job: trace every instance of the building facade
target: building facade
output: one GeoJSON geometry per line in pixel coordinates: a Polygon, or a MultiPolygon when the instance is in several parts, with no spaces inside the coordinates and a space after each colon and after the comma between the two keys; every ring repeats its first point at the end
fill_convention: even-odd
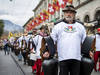
{"type": "MultiPolygon", "coordinates": [[[[39,13],[40,15],[40,11],[41,13],[44,9],[47,10],[48,10],[48,6],[49,2],[51,5],[53,2],[53,0],[40,0],[39,4],[37,6],[33,11],[34,13],[34,17],[36,17],[39,13]]],[[[55,12],[55,14],[54,15],[50,15],[48,20],[44,21],[46,22],[49,22],[55,20],[55,19],[58,20],[62,18],[63,17],[62,14],[62,8],[60,8],[60,10],[55,12]]]]}
{"type": "MultiPolygon", "coordinates": [[[[100,18],[100,3],[99,5],[100,1],[100,0],[73,0],[73,4],[76,8],[77,14],[76,15],[76,19],[80,20],[81,21],[86,23],[91,22],[97,20],[99,20],[100,18]]],[[[95,35],[95,30],[96,28],[95,27],[90,25],[91,26],[86,26],[87,32],[87,34],[93,34],[94,33],[95,35]]]]}
{"type": "MultiPolygon", "coordinates": [[[[72,6],[73,5],[74,5],[76,9],[77,13],[76,15],[76,19],[86,23],[88,23],[88,22],[100,19],[100,3],[99,5],[100,1],[100,0],[73,0],[72,6]]],[[[41,13],[44,9],[47,10],[48,10],[48,4],[51,3],[52,5],[53,1],[54,0],[40,0],[39,4],[37,6],[33,11],[34,11],[34,17],[36,17],[39,13],[40,15],[40,11],[41,13]]],[[[41,25],[45,24],[46,22],[46,24],[56,20],[56,21],[63,18],[63,14],[62,9],[61,7],[60,10],[55,12],[53,15],[50,15],[48,20],[44,21],[41,25]]],[[[88,34],[94,33],[94,27],[90,25],[91,26],[86,26],[87,31],[87,35],[88,34]]],[[[48,25],[51,27],[54,27],[52,26],[48,25]]]]}
{"type": "MultiPolygon", "coordinates": [[[[53,23],[51,23],[60,19],[62,19],[63,15],[62,12],[63,14],[62,9],[61,7],[60,10],[55,12],[54,14],[49,16],[49,19],[45,21],[39,26],[37,28],[41,26],[42,25],[46,25],[44,24],[48,25],[48,26],[51,32],[52,26],[53,28],[53,23]]],[[[53,0],[40,0],[39,4],[37,6],[33,11],[34,13],[34,17],[37,17],[38,13],[39,14],[44,10],[48,10],[48,5],[53,3],[53,0]]]]}

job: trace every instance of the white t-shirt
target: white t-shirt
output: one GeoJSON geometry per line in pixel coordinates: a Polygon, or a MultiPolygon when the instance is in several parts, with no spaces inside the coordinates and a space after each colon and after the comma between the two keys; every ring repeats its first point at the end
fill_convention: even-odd
{"type": "Polygon", "coordinates": [[[77,22],[76,22],[73,24],[68,24],[64,22],[61,22],[56,25],[55,26],[52,31],[51,36],[56,43],[57,41],[57,45],[58,57],[59,61],[71,59],[81,60],[81,45],[85,39],[86,37],[86,33],[85,29],[83,25],[77,22]]]}
{"type": "Polygon", "coordinates": [[[41,45],[42,39],[43,37],[39,35],[38,35],[34,37],[33,40],[35,44],[36,48],[36,52],[38,60],[39,59],[41,59],[40,52],[41,45]]]}
{"type": "Polygon", "coordinates": [[[36,60],[37,59],[37,55],[33,53],[29,53],[31,54],[29,55],[31,60],[36,60]]]}
{"type": "Polygon", "coordinates": [[[100,51],[100,35],[97,34],[96,37],[96,51],[100,51]]]}
{"type": "Polygon", "coordinates": [[[21,47],[21,43],[24,38],[27,44],[28,43],[28,39],[27,36],[21,36],[21,38],[20,36],[18,40],[20,49],[21,47]]]}

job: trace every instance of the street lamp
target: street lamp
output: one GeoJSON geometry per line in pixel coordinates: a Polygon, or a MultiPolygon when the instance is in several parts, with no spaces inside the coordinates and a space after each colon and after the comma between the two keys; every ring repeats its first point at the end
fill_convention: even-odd
{"type": "Polygon", "coordinates": [[[13,0],[9,0],[11,1],[13,0]]]}

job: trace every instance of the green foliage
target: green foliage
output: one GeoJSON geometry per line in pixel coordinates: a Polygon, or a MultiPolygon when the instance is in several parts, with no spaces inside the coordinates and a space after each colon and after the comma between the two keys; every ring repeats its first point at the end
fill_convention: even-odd
{"type": "Polygon", "coordinates": [[[4,27],[4,24],[3,20],[0,20],[0,38],[2,36],[4,27]]]}

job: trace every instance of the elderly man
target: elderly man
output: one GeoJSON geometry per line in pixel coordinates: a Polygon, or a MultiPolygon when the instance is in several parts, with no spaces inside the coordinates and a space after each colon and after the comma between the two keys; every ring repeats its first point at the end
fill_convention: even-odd
{"type": "Polygon", "coordinates": [[[66,9],[63,9],[64,15],[64,19],[55,25],[55,26],[52,31],[51,36],[55,42],[57,42],[58,59],[60,62],[60,75],[79,75],[80,73],[80,69],[81,53],[81,45],[85,39],[86,37],[86,32],[84,26],[80,23],[75,21],[75,17],[76,13],[74,6],[70,5],[68,5],[64,8],[66,9]]]}

